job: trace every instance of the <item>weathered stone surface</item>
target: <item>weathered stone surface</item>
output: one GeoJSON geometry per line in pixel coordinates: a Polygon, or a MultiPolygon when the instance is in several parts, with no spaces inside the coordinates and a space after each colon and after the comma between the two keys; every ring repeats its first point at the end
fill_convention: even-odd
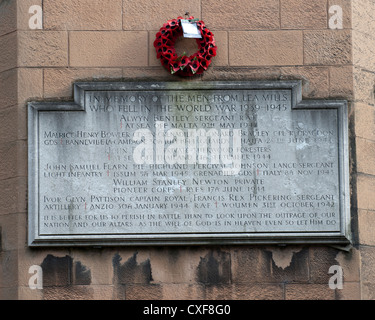
{"type": "Polygon", "coordinates": [[[354,99],[354,93],[353,70],[353,66],[333,66],[329,68],[329,88],[330,92],[329,95],[333,98],[344,98],[350,100],[354,99]]]}
{"type": "Polygon", "coordinates": [[[328,284],[285,284],[285,299],[288,300],[335,300],[335,291],[329,288],[328,284]]]}
{"type": "Polygon", "coordinates": [[[343,65],[352,63],[352,38],[350,30],[321,30],[317,31],[305,31],[303,43],[304,49],[304,64],[311,65],[343,65]]]}
{"type": "Polygon", "coordinates": [[[128,32],[118,31],[76,31],[70,33],[70,65],[74,67],[104,67],[147,66],[148,62],[147,45],[147,31],[141,31],[128,32]]]}
{"type": "Polygon", "coordinates": [[[17,55],[14,53],[17,52],[17,34],[16,32],[13,32],[0,36],[0,72],[11,69],[17,67],[17,55]]]}
{"type": "Polygon", "coordinates": [[[45,0],[43,3],[44,23],[44,29],[49,30],[122,30],[122,0],[112,0],[103,2],[102,0],[90,0],[76,1],[72,0],[60,1],[45,0]]]}
{"type": "Polygon", "coordinates": [[[18,63],[20,67],[47,67],[68,66],[68,33],[63,31],[44,31],[34,30],[32,31],[20,31],[17,33],[18,39],[18,63]]]}
{"type": "Polygon", "coordinates": [[[130,0],[123,0],[123,30],[159,30],[167,20],[175,19],[179,16],[184,16],[185,12],[187,12],[196,18],[200,18],[200,0],[194,0],[187,2],[183,0],[174,0],[156,1],[140,0],[136,1],[130,0]]]}
{"type": "Polygon", "coordinates": [[[44,70],[43,87],[44,93],[44,97],[47,98],[60,97],[58,98],[69,97],[73,97],[73,83],[77,81],[89,80],[95,80],[99,79],[103,81],[107,79],[114,79],[112,78],[121,79],[122,77],[122,68],[50,68],[44,70]],[[59,81],[55,81],[55,79],[59,79],[59,81]]]}
{"type": "Polygon", "coordinates": [[[17,27],[17,12],[16,1],[1,1],[0,4],[0,36],[15,31],[17,27]]]}
{"type": "Polygon", "coordinates": [[[210,0],[202,2],[202,20],[204,20],[208,27],[214,30],[268,30],[277,29],[280,27],[279,20],[279,0],[252,0],[248,1],[234,0],[230,1],[220,0],[210,0]]]}
{"type": "Polygon", "coordinates": [[[229,62],[231,66],[279,66],[302,65],[303,63],[302,31],[291,31],[233,31],[229,32],[229,62]]]}
{"type": "Polygon", "coordinates": [[[306,1],[302,0],[281,0],[281,29],[325,29],[327,26],[327,0],[306,1]]]}

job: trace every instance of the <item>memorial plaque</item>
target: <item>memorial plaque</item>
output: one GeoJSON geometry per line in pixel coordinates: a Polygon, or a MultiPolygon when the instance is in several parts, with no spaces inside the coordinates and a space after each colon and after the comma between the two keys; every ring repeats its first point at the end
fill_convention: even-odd
{"type": "Polygon", "coordinates": [[[344,243],[350,241],[347,133],[347,106],[345,101],[302,101],[300,81],[280,82],[194,82],[170,83],[75,83],[75,102],[29,102],[29,245],[78,245],[157,244],[304,243],[344,243]]]}

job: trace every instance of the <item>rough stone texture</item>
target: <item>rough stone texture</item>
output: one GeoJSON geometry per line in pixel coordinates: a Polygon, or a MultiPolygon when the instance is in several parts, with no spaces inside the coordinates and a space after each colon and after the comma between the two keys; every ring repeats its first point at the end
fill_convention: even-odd
{"type": "Polygon", "coordinates": [[[196,285],[188,284],[174,284],[164,283],[162,287],[162,298],[166,300],[200,300],[204,299],[204,286],[200,284],[196,285]]]}
{"type": "Polygon", "coordinates": [[[356,136],[374,141],[375,141],[375,110],[374,106],[370,106],[362,103],[357,103],[355,107],[356,112],[355,117],[355,130],[356,136]]]}
{"type": "Polygon", "coordinates": [[[232,281],[237,284],[270,282],[271,266],[271,253],[260,248],[254,247],[246,247],[242,248],[237,248],[233,249],[231,254],[232,258],[232,281]]]}
{"type": "Polygon", "coordinates": [[[285,299],[288,300],[335,300],[335,290],[330,289],[327,284],[285,284],[285,299]]]}
{"type": "Polygon", "coordinates": [[[339,300],[360,300],[361,298],[361,287],[360,282],[346,282],[342,290],[336,289],[336,299],[339,300]]]}
{"type": "Polygon", "coordinates": [[[352,45],[351,32],[348,30],[321,30],[315,31],[304,31],[304,63],[310,65],[341,65],[350,64],[352,61],[352,45]]]}
{"type": "Polygon", "coordinates": [[[17,87],[18,83],[17,74],[17,70],[15,69],[11,69],[0,73],[0,99],[1,103],[0,108],[1,109],[8,107],[13,106],[17,104],[17,87]]]}
{"type": "Polygon", "coordinates": [[[25,177],[17,177],[13,178],[4,180],[0,180],[0,190],[2,190],[2,197],[0,197],[0,215],[2,214],[17,213],[26,211],[27,203],[26,197],[27,193],[27,185],[25,177]]]}
{"type": "Polygon", "coordinates": [[[124,299],[129,300],[156,300],[164,298],[162,297],[163,290],[161,285],[154,284],[150,285],[144,285],[140,284],[138,285],[127,285],[122,288],[124,295],[124,299]]]}
{"type": "Polygon", "coordinates": [[[357,138],[356,141],[356,146],[358,154],[357,155],[357,168],[358,172],[364,173],[366,174],[375,175],[375,169],[373,165],[373,161],[375,158],[375,141],[371,141],[366,139],[361,138],[357,138]]]}
{"type": "Polygon", "coordinates": [[[353,71],[353,66],[340,66],[338,67],[334,66],[329,68],[329,81],[330,97],[335,98],[343,98],[352,100],[354,97],[354,90],[353,75],[352,77],[353,71]]]}
{"type": "Polygon", "coordinates": [[[375,235],[373,225],[374,227],[375,219],[375,211],[371,210],[359,210],[358,215],[359,233],[359,237],[360,243],[366,245],[375,246],[375,235]]]}
{"type": "Polygon", "coordinates": [[[140,0],[136,1],[128,0],[123,0],[123,30],[159,30],[168,19],[175,19],[179,16],[183,16],[187,12],[196,18],[200,18],[200,0],[185,1],[183,0],[169,0],[159,1],[140,0]]]}
{"type": "Polygon", "coordinates": [[[313,1],[297,0],[281,0],[281,29],[325,29],[327,26],[327,0],[317,0],[313,1]]]}
{"type": "Polygon", "coordinates": [[[14,53],[17,52],[17,34],[16,32],[13,32],[0,36],[0,72],[14,68],[17,66],[17,55],[14,53]]]}
{"type": "Polygon", "coordinates": [[[370,35],[366,33],[360,32],[353,30],[352,34],[353,42],[353,63],[358,67],[360,67],[366,70],[375,71],[375,49],[373,44],[375,41],[375,36],[372,34],[370,35]]]}
{"type": "Polygon", "coordinates": [[[362,174],[358,174],[357,182],[357,186],[358,208],[370,210],[375,210],[375,177],[374,177],[367,175],[362,174]]]}
{"type": "Polygon", "coordinates": [[[0,1],[0,36],[15,31],[17,28],[17,10],[16,1],[0,1]]]}
{"type": "Polygon", "coordinates": [[[25,105],[26,101],[29,101],[43,98],[43,70],[36,68],[17,68],[18,74],[18,104],[25,105]]]}
{"type": "Polygon", "coordinates": [[[69,45],[70,51],[70,65],[74,67],[110,67],[133,66],[147,66],[148,62],[148,57],[147,50],[143,50],[147,47],[147,32],[141,31],[128,32],[118,31],[110,31],[106,32],[100,31],[82,31],[70,32],[70,41],[69,45]]]}
{"type": "Polygon", "coordinates": [[[91,80],[91,81],[111,79],[117,79],[121,80],[122,76],[122,68],[45,68],[44,71],[43,83],[44,97],[49,98],[57,97],[62,98],[64,97],[73,98],[73,83],[79,81],[86,81],[91,80]],[[62,80],[58,81],[55,81],[57,78],[62,80]]]}
{"type": "Polygon", "coordinates": [[[280,79],[297,79],[302,80],[303,89],[302,93],[304,98],[321,98],[329,96],[329,84],[330,78],[329,73],[329,69],[324,67],[316,67],[305,66],[301,67],[285,67],[281,68],[281,72],[280,79]]]}
{"type": "Polygon", "coordinates": [[[197,269],[203,256],[207,255],[207,250],[197,250],[182,248],[171,248],[156,248],[151,252],[150,257],[152,264],[152,273],[153,283],[182,283],[191,284],[196,283],[197,273],[197,269]]]}
{"type": "Polygon", "coordinates": [[[23,153],[27,149],[27,145],[26,141],[13,141],[6,143],[0,143],[0,154],[2,155],[0,161],[0,180],[5,180],[13,177],[22,176],[26,176],[27,172],[27,166],[25,162],[18,160],[18,155],[23,153]]]}
{"type": "Polygon", "coordinates": [[[374,89],[375,77],[375,73],[368,70],[363,70],[354,66],[353,76],[354,80],[355,101],[358,102],[364,103],[368,105],[375,106],[374,99],[374,89]]]}
{"type": "Polygon", "coordinates": [[[279,0],[251,0],[247,1],[235,0],[230,1],[222,0],[209,0],[202,2],[202,18],[210,29],[215,30],[264,30],[279,29],[280,25],[279,20],[279,0]]]}
{"type": "Polygon", "coordinates": [[[68,66],[68,36],[67,32],[61,31],[36,31],[18,31],[18,63],[22,67],[47,67],[68,66]]]}
{"type": "Polygon", "coordinates": [[[362,269],[361,270],[361,282],[369,284],[369,283],[374,284],[375,282],[375,274],[373,271],[373,266],[375,262],[375,247],[373,246],[361,246],[360,250],[361,254],[362,269]]]}
{"type": "Polygon", "coordinates": [[[302,32],[298,31],[233,31],[229,33],[229,48],[230,66],[278,66],[299,65],[303,64],[302,32]]]}
{"type": "Polygon", "coordinates": [[[17,114],[14,109],[16,108],[14,107],[7,107],[9,108],[0,109],[0,123],[2,124],[0,127],[0,136],[4,137],[3,138],[2,141],[5,142],[13,141],[17,139],[18,135],[18,126],[19,122],[17,118],[17,114]]]}
{"type": "Polygon", "coordinates": [[[46,0],[43,2],[44,22],[44,29],[49,30],[122,30],[122,0],[84,0],[78,1],[72,0],[60,1],[46,0]]]}
{"type": "Polygon", "coordinates": [[[370,0],[352,0],[352,26],[354,30],[373,36],[374,36],[373,30],[375,30],[375,22],[372,13],[375,9],[375,3],[370,0]]]}

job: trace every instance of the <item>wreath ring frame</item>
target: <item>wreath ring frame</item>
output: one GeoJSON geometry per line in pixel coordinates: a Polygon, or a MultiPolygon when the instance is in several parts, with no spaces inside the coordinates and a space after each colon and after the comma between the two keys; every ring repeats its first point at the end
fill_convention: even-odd
{"type": "Polygon", "coordinates": [[[203,21],[196,19],[191,15],[187,20],[192,21],[196,21],[197,26],[203,38],[197,38],[196,41],[198,45],[198,51],[187,57],[185,53],[178,57],[174,46],[177,39],[183,35],[181,23],[182,16],[180,16],[176,19],[168,20],[160,29],[157,33],[154,42],[154,46],[157,54],[157,58],[160,59],[162,65],[173,74],[184,76],[192,76],[202,74],[212,62],[212,58],[216,56],[217,47],[215,42],[214,35],[205,25],[203,21]]]}

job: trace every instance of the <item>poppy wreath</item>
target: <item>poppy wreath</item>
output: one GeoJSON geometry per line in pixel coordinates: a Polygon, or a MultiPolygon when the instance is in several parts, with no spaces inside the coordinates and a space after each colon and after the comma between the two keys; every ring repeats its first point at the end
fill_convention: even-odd
{"type": "Polygon", "coordinates": [[[213,33],[205,26],[204,22],[190,16],[187,20],[196,22],[198,29],[201,33],[202,38],[197,38],[196,40],[199,48],[197,52],[188,57],[184,54],[178,57],[174,47],[177,39],[183,35],[183,32],[181,22],[182,17],[170,20],[163,24],[156,36],[154,43],[158,59],[160,59],[162,65],[173,74],[184,76],[191,76],[203,73],[208,67],[212,61],[212,59],[216,54],[217,46],[216,46],[213,33]]]}

